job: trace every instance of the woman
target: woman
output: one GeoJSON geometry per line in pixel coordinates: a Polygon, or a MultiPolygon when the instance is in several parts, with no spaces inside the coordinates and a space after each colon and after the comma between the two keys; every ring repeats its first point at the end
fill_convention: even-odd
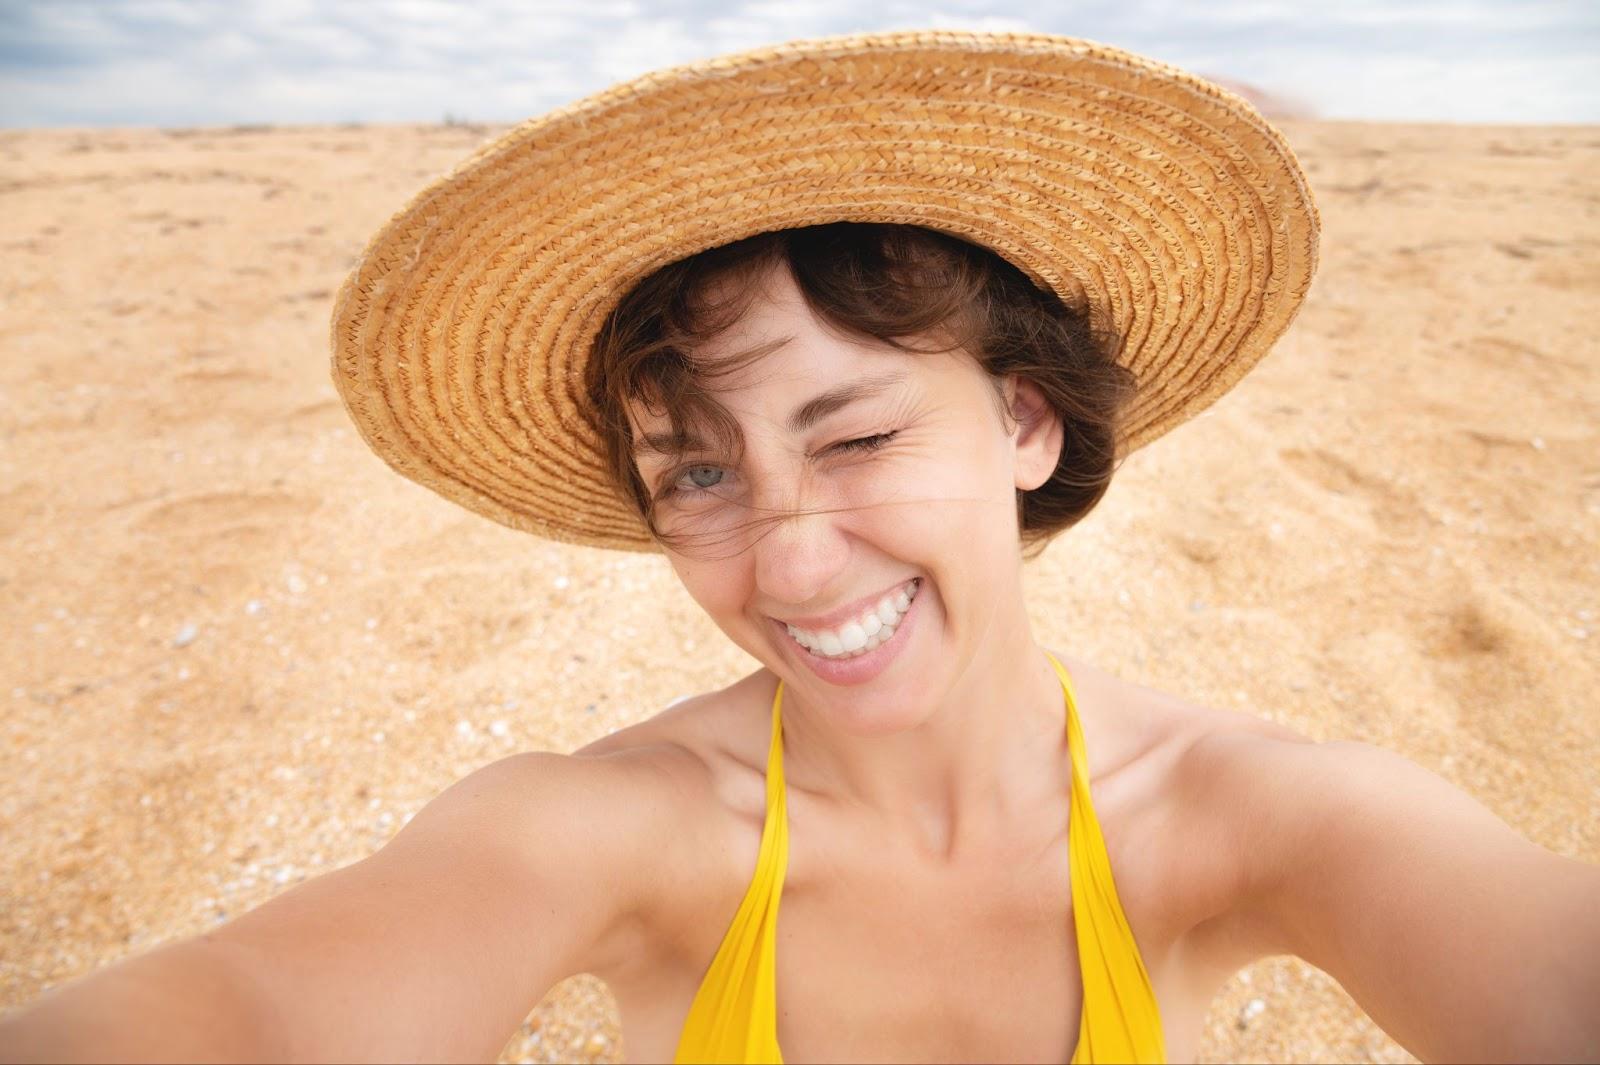
{"type": "Polygon", "coordinates": [[[485,516],[556,540],[663,552],[693,598],[763,668],[567,756],[537,751],[494,762],[447,789],[369,859],[308,882],[203,937],[162,948],[52,993],[0,1026],[5,1057],[491,1060],[532,1003],[569,973],[596,972],[618,995],[629,1060],[1190,1060],[1212,992],[1253,958],[1291,952],[1332,973],[1398,1041],[1424,1059],[1588,1059],[1600,1054],[1600,872],[1526,842],[1464,793],[1400,757],[1362,743],[1314,743],[1288,729],[1129,684],[1032,638],[1020,562],[1097,505],[1120,458],[1211,404],[1262,356],[1294,316],[1315,267],[1316,216],[1294,157],[1248,104],[1169,68],[1093,44],[1039,36],[909,33],[802,42],[648,76],[514,130],[423,193],[376,236],[342,292],[334,319],[335,380],[366,440],[393,467],[485,516]]]}

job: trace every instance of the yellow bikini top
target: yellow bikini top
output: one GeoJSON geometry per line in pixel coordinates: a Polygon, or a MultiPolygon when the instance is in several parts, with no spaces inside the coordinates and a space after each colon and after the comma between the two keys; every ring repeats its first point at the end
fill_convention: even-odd
{"type": "MultiPolygon", "coordinates": [[[[1154,991],[1117,895],[1103,836],[1091,801],[1083,738],[1069,676],[1060,662],[1046,652],[1064,687],[1072,771],[1069,822],[1069,874],[1083,992],[1079,1039],[1071,1062],[1165,1062],[1164,1037],[1154,991]]],[[[780,680],[772,706],[772,733],[766,773],[766,815],[754,877],[692,1003],[674,1058],[675,1063],[783,1063],[776,1031],[775,934],[787,860],[788,837],[782,755],[781,710],[783,686],[780,680]]]]}

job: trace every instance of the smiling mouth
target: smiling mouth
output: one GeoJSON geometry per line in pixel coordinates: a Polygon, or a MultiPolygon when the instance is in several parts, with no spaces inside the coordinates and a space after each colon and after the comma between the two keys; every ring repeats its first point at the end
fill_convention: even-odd
{"type": "Polygon", "coordinates": [[[892,592],[886,594],[855,617],[834,628],[809,630],[785,623],[784,628],[793,640],[809,653],[817,657],[830,660],[848,659],[868,653],[890,640],[920,589],[921,577],[913,578],[892,592]]]}

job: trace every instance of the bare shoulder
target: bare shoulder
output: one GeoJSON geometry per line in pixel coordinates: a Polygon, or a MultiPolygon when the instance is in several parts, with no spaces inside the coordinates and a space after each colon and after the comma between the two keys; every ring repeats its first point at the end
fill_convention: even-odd
{"type": "Polygon", "coordinates": [[[648,979],[650,969],[683,950],[696,931],[734,904],[754,863],[765,813],[765,767],[771,720],[759,709],[770,704],[776,680],[764,670],[757,670],[728,686],[680,699],[653,715],[573,752],[573,760],[605,765],[628,778],[629,801],[657,803],[659,812],[650,828],[649,854],[641,856],[637,872],[652,884],[640,926],[642,935],[604,976],[614,980],[648,979]]]}
{"type": "Polygon", "coordinates": [[[1270,750],[1272,742],[1299,744],[1315,742],[1301,733],[1261,715],[1207,706],[1180,695],[1128,681],[1077,657],[1058,654],[1072,677],[1079,696],[1081,718],[1091,759],[1091,774],[1097,778],[1137,767],[1147,775],[1150,796],[1159,796],[1177,782],[1195,783],[1192,762],[1215,745],[1248,753],[1270,750]]]}
{"type": "Polygon", "coordinates": [[[1600,1043],[1593,1005],[1600,993],[1600,971],[1592,963],[1600,941],[1600,867],[1549,851],[1525,837],[1470,793],[1397,751],[1359,740],[1311,741],[1223,732],[1195,743],[1186,759],[1187,787],[1208,805],[1231,878],[1222,909],[1194,931],[1189,943],[1226,971],[1268,955],[1294,954],[1328,973],[1399,1043],[1422,1060],[1590,1060],[1600,1043]]]}
{"type": "Polygon", "coordinates": [[[699,818],[707,813],[706,804],[745,813],[760,812],[764,805],[763,776],[771,723],[765,715],[751,712],[757,706],[770,704],[775,680],[764,670],[757,670],[728,686],[677,700],[652,716],[613,733],[574,752],[574,757],[609,760],[632,766],[656,765],[672,777],[678,793],[689,801],[688,812],[699,818]]]}
{"type": "Polygon", "coordinates": [[[1313,739],[1258,714],[1208,706],[1183,696],[1133,682],[1066,655],[1058,655],[1073,677],[1084,731],[1094,803],[1105,832],[1123,901],[1155,941],[1176,941],[1234,905],[1247,874],[1244,862],[1252,804],[1282,768],[1282,750],[1314,745],[1313,739]]]}

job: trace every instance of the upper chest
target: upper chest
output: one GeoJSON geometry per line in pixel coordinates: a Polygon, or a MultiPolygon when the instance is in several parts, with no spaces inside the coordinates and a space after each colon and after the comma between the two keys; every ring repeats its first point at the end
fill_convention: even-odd
{"type": "MultiPolygon", "coordinates": [[[[1057,802],[1031,810],[1022,829],[996,833],[991,846],[956,868],[938,868],[868,838],[804,795],[789,794],[789,858],[779,904],[775,958],[779,1039],[787,1060],[977,1060],[1068,1061],[1077,1043],[1084,988],[1072,904],[1069,832],[1070,795],[1063,789],[1057,802]]],[[[1184,951],[1174,949],[1189,923],[1184,886],[1195,889],[1205,875],[1204,827],[1169,804],[1174,734],[1092,777],[1091,791],[1121,903],[1160,1002],[1172,1060],[1192,1054],[1190,1028],[1197,1028],[1210,993],[1184,951]]],[[[718,854],[705,856],[694,892],[634,978],[612,984],[622,1010],[629,1060],[670,1058],[688,1008],[750,885],[761,842],[764,814],[764,762],[726,770],[720,816],[728,818],[718,854]]]]}
{"type": "Polygon", "coordinates": [[[778,1032],[788,1060],[1067,1061],[1077,1041],[1081,987],[1072,915],[1065,806],[1038,826],[1030,841],[996,841],[992,851],[956,868],[936,867],[886,847],[874,852],[838,841],[842,830],[827,831],[822,817],[809,822],[804,802],[791,809],[790,863],[783,890],[777,932],[778,1032]]]}

